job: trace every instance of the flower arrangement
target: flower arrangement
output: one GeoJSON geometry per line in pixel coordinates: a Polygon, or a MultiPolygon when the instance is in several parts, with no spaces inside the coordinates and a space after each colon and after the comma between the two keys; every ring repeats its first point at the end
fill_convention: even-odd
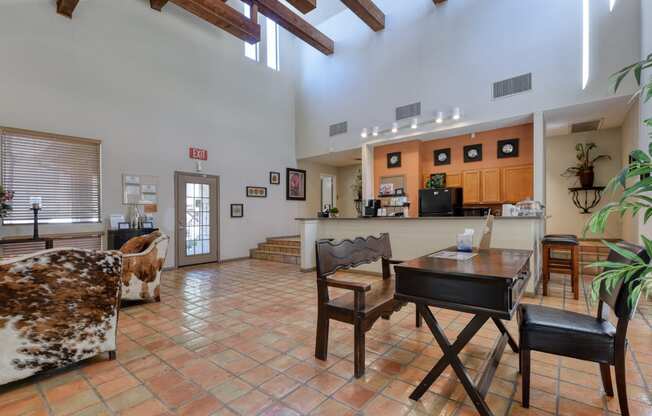
{"type": "Polygon", "coordinates": [[[568,177],[572,177],[576,176],[579,177],[582,188],[589,188],[593,186],[594,178],[594,164],[601,160],[609,160],[612,158],[608,155],[599,155],[591,158],[591,151],[598,148],[595,143],[578,143],[575,148],[576,151],[577,165],[567,168],[562,176],[568,177]]]}
{"type": "Polygon", "coordinates": [[[3,185],[0,185],[0,218],[5,218],[12,209],[11,203],[13,199],[14,195],[13,191],[9,191],[4,189],[3,185]]]}

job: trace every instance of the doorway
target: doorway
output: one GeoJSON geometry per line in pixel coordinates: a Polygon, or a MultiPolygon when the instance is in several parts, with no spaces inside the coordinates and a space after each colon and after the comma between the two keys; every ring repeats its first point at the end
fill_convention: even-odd
{"type": "Polygon", "coordinates": [[[219,260],[218,222],[219,218],[219,176],[190,173],[175,172],[175,216],[176,230],[175,234],[176,248],[176,266],[180,267],[204,263],[215,262],[219,260]]]}
{"type": "Polygon", "coordinates": [[[321,203],[320,208],[322,211],[328,208],[333,208],[336,204],[335,176],[320,174],[321,184],[321,203]]]}

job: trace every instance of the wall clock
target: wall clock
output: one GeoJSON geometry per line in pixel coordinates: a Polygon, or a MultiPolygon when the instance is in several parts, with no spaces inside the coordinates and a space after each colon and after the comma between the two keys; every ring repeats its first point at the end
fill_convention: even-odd
{"type": "Polygon", "coordinates": [[[512,139],[500,140],[497,143],[497,158],[503,158],[518,157],[519,153],[519,138],[512,139]]]}
{"type": "Polygon", "coordinates": [[[399,152],[396,152],[392,153],[388,153],[387,156],[387,168],[396,168],[401,167],[401,153],[399,152]]]}
{"type": "Polygon", "coordinates": [[[474,162],[482,160],[482,144],[476,144],[472,145],[464,146],[464,162],[474,162]]]}
{"type": "Polygon", "coordinates": [[[450,147],[445,149],[434,150],[434,165],[447,165],[451,163],[451,151],[450,147]]]}

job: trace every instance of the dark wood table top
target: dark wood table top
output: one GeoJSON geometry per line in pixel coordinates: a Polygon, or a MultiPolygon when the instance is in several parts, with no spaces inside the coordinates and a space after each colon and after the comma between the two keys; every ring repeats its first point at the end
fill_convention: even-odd
{"type": "MultiPolygon", "coordinates": [[[[396,266],[397,269],[412,270],[436,274],[444,274],[450,276],[470,277],[479,278],[492,278],[515,279],[533,254],[531,250],[513,249],[503,249],[491,248],[491,249],[476,251],[477,255],[468,260],[462,261],[447,259],[429,257],[428,255],[411,260],[400,264],[396,266]]],[[[455,246],[439,251],[457,251],[455,246]]]]}

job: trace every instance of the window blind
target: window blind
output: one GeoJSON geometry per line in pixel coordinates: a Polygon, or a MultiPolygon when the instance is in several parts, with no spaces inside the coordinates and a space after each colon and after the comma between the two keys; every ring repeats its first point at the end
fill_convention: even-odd
{"type": "Polygon", "coordinates": [[[33,224],[33,212],[31,208],[30,197],[42,197],[39,223],[98,223],[101,217],[100,207],[101,195],[100,170],[101,162],[101,141],[12,129],[0,128],[1,175],[2,183],[6,190],[14,191],[13,210],[3,220],[3,224],[33,224]]]}

